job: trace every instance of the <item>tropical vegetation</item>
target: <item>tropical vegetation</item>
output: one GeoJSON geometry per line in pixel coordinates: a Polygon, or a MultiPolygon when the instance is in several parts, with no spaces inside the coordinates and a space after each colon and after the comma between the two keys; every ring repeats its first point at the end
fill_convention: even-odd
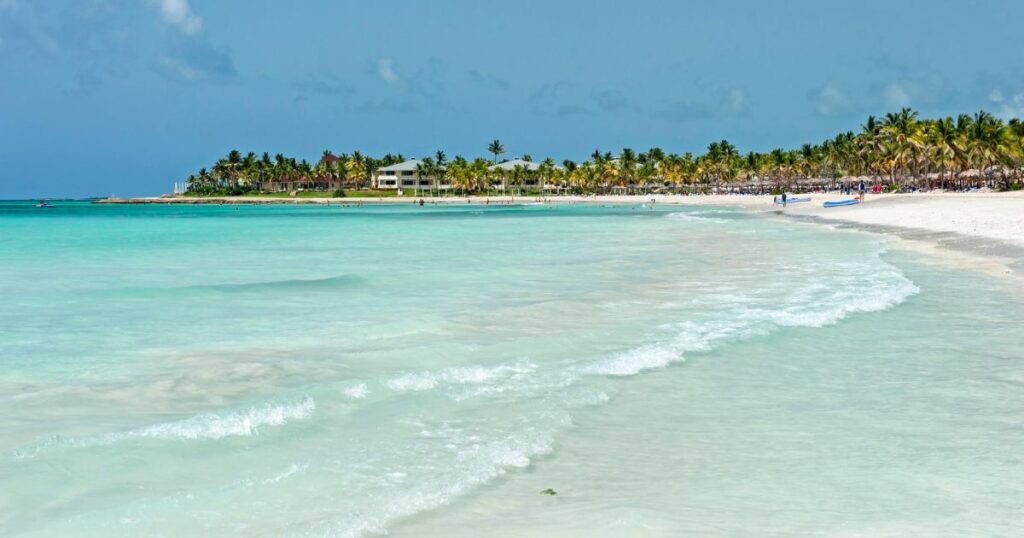
{"type": "MultiPolygon", "coordinates": [[[[986,112],[935,119],[920,118],[917,112],[907,108],[879,117],[869,116],[859,130],[842,133],[816,144],[805,144],[798,148],[742,153],[726,139],[709,144],[704,154],[670,153],[656,147],[640,152],[627,147],[616,153],[595,151],[583,162],[564,160],[560,164],[549,158],[535,164],[527,154],[521,159],[527,163],[506,169],[495,166],[507,149],[498,139],[486,146],[491,159],[456,156],[449,160],[442,150],[417,162],[416,177],[432,179],[426,188],[416,181],[415,194],[520,193],[534,191],[545,193],[627,193],[794,189],[832,186],[851,179],[867,180],[891,190],[927,188],[961,189],[978,185],[1004,189],[1020,189],[1024,162],[1024,123],[1019,119],[1004,121],[986,112]]],[[[188,195],[232,195],[265,192],[328,192],[341,196],[354,191],[372,195],[374,170],[406,161],[402,154],[388,154],[377,158],[355,151],[350,153],[325,151],[316,164],[279,154],[244,154],[236,150],[186,179],[188,195]]]]}

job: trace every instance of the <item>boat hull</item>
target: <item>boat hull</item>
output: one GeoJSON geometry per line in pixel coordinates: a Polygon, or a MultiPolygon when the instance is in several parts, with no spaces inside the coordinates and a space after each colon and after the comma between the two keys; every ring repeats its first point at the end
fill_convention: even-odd
{"type": "Polygon", "coordinates": [[[849,200],[831,201],[827,201],[823,203],[823,207],[835,207],[855,205],[861,202],[856,199],[847,199],[849,200]]]}

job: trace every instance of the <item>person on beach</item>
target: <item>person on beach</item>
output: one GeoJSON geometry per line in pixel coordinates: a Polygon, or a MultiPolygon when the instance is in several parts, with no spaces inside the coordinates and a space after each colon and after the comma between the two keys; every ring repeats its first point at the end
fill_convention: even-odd
{"type": "Polygon", "coordinates": [[[781,196],[783,206],[786,207],[787,203],[787,193],[785,192],[783,192],[781,196]]]}
{"type": "Polygon", "coordinates": [[[858,187],[860,200],[863,202],[865,197],[866,191],[866,187],[865,183],[861,180],[858,187]]]}

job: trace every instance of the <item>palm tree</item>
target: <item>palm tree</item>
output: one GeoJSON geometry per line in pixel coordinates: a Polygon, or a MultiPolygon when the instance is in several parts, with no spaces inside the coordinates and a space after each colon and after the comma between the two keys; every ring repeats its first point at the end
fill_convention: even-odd
{"type": "Polygon", "coordinates": [[[539,184],[542,196],[546,195],[545,189],[548,182],[553,177],[556,170],[556,166],[553,159],[549,158],[544,159],[538,167],[538,174],[539,184]]]}
{"type": "Polygon", "coordinates": [[[446,157],[445,152],[441,150],[437,150],[435,154],[435,163],[432,172],[433,181],[432,186],[436,185],[438,190],[438,195],[441,195],[441,185],[445,182],[446,176],[446,165],[445,167],[446,157]]]}
{"type": "Polygon", "coordinates": [[[467,160],[461,156],[457,155],[447,167],[447,176],[453,187],[465,194],[471,190],[471,178],[469,164],[467,160]]]}
{"type": "Polygon", "coordinates": [[[735,146],[725,140],[709,144],[707,154],[705,155],[706,161],[704,165],[704,174],[709,180],[714,179],[716,186],[716,191],[720,189],[720,185],[723,179],[727,180],[732,178],[734,174],[734,165],[739,156],[738,151],[735,146]]]}
{"type": "Polygon", "coordinates": [[[529,170],[525,165],[517,164],[512,169],[509,175],[512,184],[515,188],[516,195],[522,195],[522,186],[529,174],[529,170]]]}
{"type": "MultiPolygon", "coordinates": [[[[1005,131],[1002,121],[996,118],[989,113],[981,111],[974,115],[968,134],[969,159],[973,162],[974,166],[979,172],[979,176],[986,179],[991,178],[996,173],[992,168],[1010,151],[1006,142],[1005,131]]],[[[1006,174],[1001,174],[1004,180],[1006,174]]]]}
{"type": "Polygon", "coordinates": [[[505,148],[499,140],[496,139],[490,143],[488,147],[488,151],[494,155],[494,164],[497,164],[497,157],[500,155],[505,153],[505,148]]]}
{"type": "Polygon", "coordinates": [[[492,174],[490,169],[491,163],[481,158],[477,158],[470,164],[470,173],[475,190],[486,192],[490,190],[492,178],[492,174]]]}
{"type": "Polygon", "coordinates": [[[676,154],[667,154],[659,161],[659,166],[663,180],[671,185],[675,189],[680,189],[684,176],[684,158],[676,154]]]}
{"type": "Polygon", "coordinates": [[[880,130],[881,142],[887,146],[883,152],[889,156],[888,164],[890,181],[895,184],[898,171],[902,174],[909,174],[912,179],[916,177],[916,163],[919,153],[923,147],[923,141],[915,135],[917,131],[917,112],[905,107],[896,113],[887,113],[884,118],[880,130]]]}
{"type": "Polygon", "coordinates": [[[648,191],[649,184],[656,175],[657,171],[656,162],[644,153],[644,157],[636,170],[636,178],[641,188],[641,190],[645,195],[648,191]]]}
{"type": "Polygon", "coordinates": [[[620,154],[618,160],[618,169],[615,175],[618,180],[619,186],[625,190],[622,192],[628,192],[630,187],[634,182],[636,178],[637,156],[634,150],[630,148],[624,148],[620,154]]]}
{"type": "Polygon", "coordinates": [[[939,181],[943,183],[945,174],[954,166],[958,159],[962,159],[964,152],[960,143],[960,137],[957,132],[952,118],[947,117],[931,123],[928,132],[928,142],[931,149],[930,153],[939,170],[939,181]]]}

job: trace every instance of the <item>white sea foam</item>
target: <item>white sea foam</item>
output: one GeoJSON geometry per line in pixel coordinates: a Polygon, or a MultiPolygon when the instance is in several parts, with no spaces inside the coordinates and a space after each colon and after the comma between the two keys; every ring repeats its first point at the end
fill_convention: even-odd
{"type": "Polygon", "coordinates": [[[473,366],[447,368],[437,371],[408,372],[387,381],[386,385],[394,391],[402,392],[430,390],[441,385],[476,385],[486,383],[516,375],[528,374],[536,370],[537,365],[526,362],[500,365],[495,367],[473,366]]]}
{"type": "Polygon", "coordinates": [[[386,501],[376,505],[373,510],[350,515],[325,530],[324,535],[336,537],[354,537],[386,532],[388,523],[396,518],[436,508],[447,504],[455,498],[512,470],[528,467],[533,458],[553,451],[553,432],[571,422],[571,416],[560,412],[556,416],[547,416],[536,424],[546,424],[518,434],[493,436],[473,431],[451,423],[430,424],[415,421],[409,424],[421,429],[421,436],[442,443],[450,451],[451,459],[436,480],[413,482],[407,479],[407,474],[390,472],[383,475],[383,482],[391,487],[386,501]]]}
{"type": "Polygon", "coordinates": [[[390,380],[386,383],[388,387],[395,391],[420,391],[429,390],[437,386],[437,381],[436,377],[429,373],[407,373],[390,380]]]}
{"type": "Polygon", "coordinates": [[[361,399],[366,397],[369,393],[369,389],[365,383],[360,383],[353,386],[343,389],[342,393],[349,398],[354,399],[361,399]]]}
{"type": "Polygon", "coordinates": [[[43,442],[12,452],[15,459],[31,459],[44,450],[63,447],[82,448],[105,446],[132,439],[155,439],[171,441],[214,440],[234,436],[250,436],[259,434],[261,427],[280,426],[291,420],[309,418],[315,409],[315,402],[311,397],[305,396],[298,401],[287,403],[269,403],[236,411],[203,413],[186,419],[156,424],[133,430],[111,433],[88,437],[72,437],[54,436],[43,442]]]}
{"type": "Polygon", "coordinates": [[[315,409],[315,402],[311,397],[307,396],[295,403],[281,404],[271,403],[260,406],[254,406],[245,410],[225,413],[205,413],[183,420],[159,424],[133,431],[111,435],[114,439],[137,438],[151,438],[169,440],[219,439],[231,436],[249,436],[258,434],[262,426],[279,426],[290,420],[309,418],[315,409]]]}
{"type": "Polygon", "coordinates": [[[663,367],[683,357],[670,345],[659,345],[651,344],[632,349],[589,367],[585,368],[585,373],[616,376],[623,376],[632,375],[644,370],[663,367]]]}
{"type": "Polygon", "coordinates": [[[742,301],[730,303],[732,310],[724,310],[720,319],[698,323],[689,321],[678,324],[677,336],[667,341],[643,344],[586,366],[582,370],[583,374],[618,376],[632,376],[647,370],[666,367],[672,363],[684,360],[684,353],[709,350],[717,341],[737,339],[769,334],[779,327],[821,327],[837,323],[853,313],[882,311],[901,303],[911,296],[919,292],[919,288],[894,267],[887,265],[847,264],[843,266],[801,266],[792,268],[810,274],[817,272],[841,272],[825,282],[811,282],[794,290],[788,296],[767,302],[772,307],[757,307],[755,297],[744,297],[742,301]]]}
{"type": "Polygon", "coordinates": [[[308,464],[297,464],[293,463],[285,470],[275,475],[270,477],[263,481],[264,484],[275,484],[287,479],[292,476],[298,473],[303,472],[308,468],[308,464]]]}
{"type": "Polygon", "coordinates": [[[697,222],[714,223],[725,223],[729,222],[727,219],[711,217],[700,216],[700,213],[673,212],[668,214],[664,217],[675,220],[681,220],[697,222]]]}

